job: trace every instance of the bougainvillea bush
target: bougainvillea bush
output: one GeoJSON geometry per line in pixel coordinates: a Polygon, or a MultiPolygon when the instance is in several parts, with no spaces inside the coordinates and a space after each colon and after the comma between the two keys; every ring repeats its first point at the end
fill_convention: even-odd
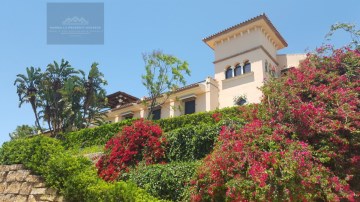
{"type": "Polygon", "coordinates": [[[265,85],[263,89],[264,95],[263,103],[266,107],[269,115],[274,122],[281,123],[287,126],[289,131],[286,135],[290,138],[291,136],[296,135],[296,139],[302,140],[314,148],[314,155],[318,156],[326,166],[330,168],[335,174],[344,179],[351,178],[350,184],[354,190],[360,190],[360,88],[360,55],[359,51],[346,48],[335,50],[328,46],[328,47],[319,48],[317,54],[309,54],[307,58],[301,64],[301,68],[291,70],[288,75],[280,79],[273,80],[265,85]]]}
{"type": "Polygon", "coordinates": [[[345,199],[353,200],[354,195],[346,181],[340,179],[324,166],[314,157],[310,146],[302,141],[295,141],[285,137],[286,130],[280,125],[269,125],[259,120],[255,120],[246,125],[239,131],[234,131],[224,127],[221,132],[216,150],[211,154],[205,158],[204,162],[197,171],[197,177],[192,182],[191,193],[192,191],[191,201],[244,201],[248,200],[253,201],[312,201],[320,199],[328,201],[337,201],[341,199],[345,199]]]}
{"type": "Polygon", "coordinates": [[[360,121],[360,78],[360,54],[357,50],[343,49],[334,50],[330,47],[319,48],[317,53],[311,54],[301,63],[300,68],[291,70],[282,78],[268,80],[262,89],[264,96],[261,104],[247,110],[243,117],[249,123],[239,130],[229,127],[224,127],[221,132],[215,150],[204,159],[203,163],[197,171],[196,178],[192,181],[191,194],[191,201],[319,201],[337,201],[344,200],[353,201],[358,200],[360,163],[360,133],[359,129],[360,121]]]}
{"type": "Polygon", "coordinates": [[[162,136],[162,131],[160,127],[152,123],[152,122],[141,119],[136,121],[130,126],[124,127],[121,132],[107,142],[105,149],[105,155],[101,157],[96,165],[98,169],[98,173],[104,180],[111,181],[121,178],[123,174],[129,172],[130,169],[142,161],[147,165],[155,163],[163,162],[165,154],[164,149],[167,140],[162,136]]]}

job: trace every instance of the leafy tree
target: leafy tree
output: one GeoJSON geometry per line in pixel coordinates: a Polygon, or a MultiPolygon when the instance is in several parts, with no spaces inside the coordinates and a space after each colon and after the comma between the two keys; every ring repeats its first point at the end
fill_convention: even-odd
{"type": "Polygon", "coordinates": [[[152,112],[154,111],[154,107],[163,105],[169,97],[172,94],[178,89],[180,85],[185,85],[186,83],[184,75],[190,75],[190,71],[188,67],[188,63],[186,61],[182,61],[175,57],[174,56],[165,54],[160,51],[154,51],[151,53],[143,54],[143,58],[145,63],[145,69],[146,73],[142,77],[142,82],[148,91],[149,99],[147,100],[150,104],[149,105],[149,112],[147,118],[150,119],[152,118],[152,112]]]}
{"type": "Polygon", "coordinates": [[[12,140],[29,136],[37,134],[37,129],[36,125],[35,127],[27,125],[19,125],[21,126],[17,126],[14,132],[10,133],[9,135],[12,140]]]}
{"type": "Polygon", "coordinates": [[[353,48],[359,50],[360,50],[360,30],[357,30],[355,24],[343,23],[338,23],[331,26],[330,30],[325,37],[325,39],[330,40],[331,40],[331,38],[336,31],[342,30],[349,34],[351,38],[351,42],[348,45],[353,48]]]}
{"type": "Polygon", "coordinates": [[[40,124],[37,110],[39,103],[38,95],[39,93],[39,87],[41,76],[41,68],[27,67],[26,70],[26,75],[20,74],[18,74],[16,79],[13,85],[17,85],[17,93],[19,97],[19,107],[21,107],[23,103],[30,103],[35,116],[36,121],[35,123],[37,128],[41,130],[42,130],[40,124]]]}
{"type": "Polygon", "coordinates": [[[48,129],[54,137],[61,132],[71,131],[77,129],[85,128],[92,124],[100,124],[104,117],[103,110],[106,109],[106,92],[102,87],[107,84],[102,73],[99,71],[97,63],[93,63],[87,77],[83,71],[74,69],[68,61],[62,60],[60,64],[56,62],[49,64],[43,73],[40,68],[34,70],[27,68],[27,77],[23,75],[19,74],[15,82],[16,83],[20,100],[20,104],[27,101],[32,104],[38,127],[40,127],[39,120],[41,119],[47,123],[48,129]]]}

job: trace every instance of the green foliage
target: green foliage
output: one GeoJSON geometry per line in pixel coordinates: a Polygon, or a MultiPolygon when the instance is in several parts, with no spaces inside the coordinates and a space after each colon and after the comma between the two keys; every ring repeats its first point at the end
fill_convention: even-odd
{"type": "Polygon", "coordinates": [[[35,126],[23,125],[21,125],[16,127],[15,131],[9,134],[9,137],[12,139],[22,138],[30,136],[37,134],[37,130],[35,126]]]}
{"type": "Polygon", "coordinates": [[[105,145],[108,140],[109,140],[122,129],[123,126],[128,126],[132,124],[132,122],[136,119],[128,119],[120,122],[110,124],[106,124],[93,128],[88,128],[64,134],[63,137],[63,143],[66,149],[67,148],[83,148],[95,145],[105,145]]]}
{"type": "Polygon", "coordinates": [[[237,119],[242,116],[238,107],[230,107],[228,108],[224,108],[220,110],[218,110],[207,112],[201,112],[193,114],[179,116],[177,117],[167,118],[154,121],[159,124],[163,131],[166,132],[174,130],[180,128],[186,127],[190,125],[209,124],[215,124],[217,121],[214,119],[213,114],[217,113],[221,113],[222,115],[222,120],[237,119]]]}
{"type": "Polygon", "coordinates": [[[38,111],[38,107],[41,103],[39,99],[38,93],[40,84],[41,76],[41,68],[27,67],[26,70],[26,74],[18,74],[14,84],[17,88],[17,92],[19,99],[19,107],[21,107],[23,103],[30,103],[31,106],[35,116],[35,123],[37,128],[41,130],[41,126],[39,120],[38,111]]]}
{"type": "Polygon", "coordinates": [[[264,121],[256,119],[245,125],[242,129],[238,130],[223,128],[218,139],[217,145],[212,153],[205,158],[197,170],[195,180],[191,182],[192,186],[190,189],[191,197],[191,201],[341,201],[347,199],[354,202],[354,194],[350,189],[346,181],[340,179],[336,176],[325,166],[320,163],[313,155],[312,148],[304,142],[295,140],[291,140],[284,136],[287,128],[279,124],[270,124],[264,121]]]}
{"type": "Polygon", "coordinates": [[[93,202],[114,202],[123,201],[128,202],[126,201],[135,202],[148,202],[159,201],[159,200],[151,196],[144,190],[138,188],[134,183],[128,182],[119,181],[114,183],[108,183],[104,182],[98,183],[94,186],[88,187],[89,195],[86,199],[86,201],[93,202]]]}
{"type": "MultiPolygon", "coordinates": [[[[66,133],[64,133],[62,137],[63,141],[64,148],[83,148],[95,145],[105,145],[107,141],[111,139],[114,135],[121,131],[122,127],[131,125],[135,119],[128,119],[116,123],[106,124],[93,128],[88,128],[77,131],[66,133]]],[[[232,107],[230,108],[225,108],[220,110],[216,110],[211,112],[203,112],[175,117],[171,118],[167,118],[154,121],[155,123],[159,124],[164,132],[168,132],[176,129],[194,125],[205,124],[215,124],[217,121],[213,118],[213,114],[217,113],[221,113],[221,122],[226,125],[228,124],[229,120],[234,120],[241,121],[242,111],[237,107],[232,107]]],[[[252,105],[247,105],[246,108],[252,105]]]]}
{"type": "Polygon", "coordinates": [[[167,132],[170,131],[190,125],[205,124],[209,123],[210,124],[215,123],[215,122],[212,117],[212,112],[201,112],[194,114],[184,115],[176,117],[162,119],[154,121],[155,122],[159,124],[163,131],[167,132]]]}
{"type": "Polygon", "coordinates": [[[168,143],[166,153],[167,157],[169,161],[191,161],[198,160],[204,157],[212,151],[215,141],[219,134],[220,130],[220,126],[212,124],[199,124],[197,125],[190,125],[170,131],[166,136],[168,143]]]}
{"type": "Polygon", "coordinates": [[[106,108],[106,92],[102,87],[108,83],[103,79],[103,74],[99,71],[97,63],[93,63],[87,77],[83,71],[77,70],[70,65],[68,61],[62,60],[60,64],[56,62],[49,64],[43,73],[40,68],[31,67],[26,69],[26,75],[18,74],[14,84],[16,85],[20,103],[19,108],[24,103],[30,103],[32,107],[36,120],[36,125],[38,129],[42,130],[39,122],[42,120],[47,124],[48,129],[53,136],[57,136],[61,132],[68,132],[77,129],[85,128],[93,124],[100,123],[104,118],[103,110],[106,108]]]}
{"type": "Polygon", "coordinates": [[[336,31],[342,30],[346,32],[350,35],[351,39],[351,42],[347,45],[355,49],[360,50],[360,30],[356,29],[356,25],[355,24],[345,23],[337,23],[333,25],[332,25],[329,32],[328,33],[325,37],[327,40],[331,40],[331,38],[336,31]]]}
{"type": "MultiPolygon", "coordinates": [[[[61,190],[65,190],[67,188],[66,184],[68,180],[69,179],[73,176],[77,175],[78,173],[83,172],[88,168],[91,167],[91,162],[83,157],[79,157],[77,158],[65,152],[63,152],[58,154],[51,157],[47,163],[47,167],[50,169],[45,173],[45,177],[48,184],[61,190]]],[[[66,194],[67,191],[65,191],[65,196],[66,194]]]]}
{"type": "MultiPolygon", "coordinates": [[[[151,119],[152,114],[154,107],[164,104],[171,94],[173,94],[181,85],[185,85],[186,83],[184,75],[190,76],[190,71],[188,67],[188,63],[186,61],[184,62],[173,56],[165,54],[160,51],[154,51],[151,53],[143,54],[143,58],[145,63],[145,69],[146,73],[142,77],[142,83],[147,89],[150,100],[148,119],[151,119]],[[161,96],[161,102],[157,99],[161,96]]],[[[147,104],[147,102],[144,103],[147,104]]]]}
{"type": "Polygon", "coordinates": [[[102,152],[104,151],[104,146],[102,145],[94,145],[92,146],[91,146],[83,148],[72,148],[66,151],[70,154],[73,155],[81,156],[83,155],[95,153],[102,152]]]}
{"type": "Polygon", "coordinates": [[[165,164],[158,164],[147,166],[140,166],[133,170],[129,174],[129,180],[134,182],[140,187],[144,188],[148,193],[152,195],[163,199],[175,201],[179,201],[185,198],[188,185],[199,163],[195,162],[184,162],[180,163],[176,162],[175,163],[165,164]]]}
{"type": "Polygon", "coordinates": [[[67,201],[102,201],[106,202],[111,201],[159,201],[144,191],[133,184],[124,182],[107,183],[97,176],[97,171],[90,161],[82,157],[75,157],[66,152],[59,141],[52,138],[41,136],[37,136],[32,138],[19,139],[4,143],[0,151],[0,160],[1,164],[9,164],[22,163],[26,167],[43,176],[47,185],[51,186],[57,189],[63,194],[67,201]]]}
{"type": "Polygon", "coordinates": [[[63,152],[63,148],[60,143],[60,142],[54,139],[41,136],[37,136],[32,138],[17,139],[9,142],[5,142],[2,147],[0,153],[0,164],[16,164],[20,163],[25,165],[28,168],[39,174],[47,172],[47,167],[46,165],[52,155],[57,155],[63,152]]]}

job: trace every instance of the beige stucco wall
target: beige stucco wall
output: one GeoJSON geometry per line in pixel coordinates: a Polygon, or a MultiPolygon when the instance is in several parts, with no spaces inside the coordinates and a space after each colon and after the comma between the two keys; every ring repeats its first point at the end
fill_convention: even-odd
{"type": "Polygon", "coordinates": [[[164,104],[163,104],[161,108],[161,118],[166,118],[170,117],[170,108],[171,110],[170,105],[170,103],[168,102],[164,104]]]}
{"type": "Polygon", "coordinates": [[[259,60],[251,63],[251,68],[252,72],[238,76],[228,79],[224,79],[220,81],[219,102],[219,108],[229,107],[230,106],[234,106],[233,100],[235,96],[246,95],[248,103],[256,103],[260,102],[260,97],[261,99],[262,94],[258,87],[262,86],[263,82],[263,72],[262,68],[263,60],[259,60]]]}
{"type": "Polygon", "coordinates": [[[139,104],[135,104],[135,105],[113,111],[107,113],[107,117],[106,120],[113,123],[113,122],[117,122],[125,119],[122,115],[122,114],[130,111],[133,112],[133,117],[136,118],[140,118],[142,117],[141,113],[141,109],[139,104]]]}
{"type": "Polygon", "coordinates": [[[271,56],[275,58],[276,56],[276,49],[272,42],[267,38],[264,32],[259,29],[252,29],[247,32],[243,32],[243,34],[235,37],[230,38],[221,42],[217,43],[214,50],[215,57],[215,61],[243,52],[247,51],[251,49],[259,46],[263,46],[270,54],[271,56]]]}
{"type": "Polygon", "coordinates": [[[276,58],[277,51],[276,47],[275,47],[273,42],[271,40],[268,35],[267,35],[263,32],[261,32],[261,36],[259,37],[261,41],[262,42],[260,42],[262,46],[266,49],[273,58],[276,58]]]}
{"type": "Polygon", "coordinates": [[[203,94],[198,94],[195,101],[195,112],[202,112],[206,111],[206,93],[201,93],[203,94]]]}
{"type": "MultiPolygon", "coordinates": [[[[234,57],[228,59],[223,61],[217,62],[215,64],[215,77],[214,77],[217,81],[221,81],[225,79],[225,72],[226,68],[230,66],[235,67],[235,65],[239,63],[242,65],[242,64],[245,60],[249,60],[251,64],[252,68],[251,68],[253,72],[253,63],[257,61],[264,60],[264,58],[268,58],[267,56],[261,48],[260,50],[260,48],[253,51],[234,57]]],[[[255,67],[255,69],[261,70],[263,69],[262,65],[255,67]]],[[[221,90],[221,85],[220,88],[221,90]]]]}
{"type": "Polygon", "coordinates": [[[208,77],[205,82],[206,88],[205,99],[206,105],[205,107],[206,111],[211,111],[216,109],[219,108],[219,86],[218,81],[210,77],[208,77]]]}
{"type": "Polygon", "coordinates": [[[260,102],[261,95],[261,91],[257,89],[259,87],[263,85],[264,77],[264,61],[269,58],[265,52],[260,48],[253,51],[234,57],[228,59],[220,62],[215,63],[215,78],[219,83],[219,108],[229,107],[234,105],[233,98],[240,95],[246,95],[248,102],[252,103],[256,103],[260,102]],[[250,73],[234,77],[229,79],[225,79],[225,70],[229,65],[234,66],[238,63],[243,61],[248,59],[251,65],[251,69],[252,73],[250,73]]]}
{"type": "Polygon", "coordinates": [[[169,103],[170,106],[171,104],[170,111],[171,109],[170,114],[169,118],[170,117],[174,117],[182,115],[182,106],[180,101],[179,103],[179,101],[175,99],[171,99],[169,103]]]}
{"type": "Polygon", "coordinates": [[[306,58],[306,54],[279,54],[281,55],[277,55],[277,58],[276,56],[280,68],[283,69],[291,67],[298,67],[300,61],[304,60],[306,58]]]}

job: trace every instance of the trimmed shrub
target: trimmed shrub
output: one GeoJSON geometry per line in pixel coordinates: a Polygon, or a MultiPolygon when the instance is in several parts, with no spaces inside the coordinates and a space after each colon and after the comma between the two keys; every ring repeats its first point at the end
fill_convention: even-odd
{"type": "Polygon", "coordinates": [[[19,139],[4,143],[0,151],[0,163],[5,165],[10,164],[22,164],[36,173],[41,174],[46,173],[48,170],[47,163],[53,155],[58,155],[64,152],[64,149],[59,141],[55,139],[42,136],[33,136],[35,137],[19,139]]]}
{"type": "Polygon", "coordinates": [[[214,119],[213,114],[215,113],[219,113],[223,115],[222,118],[231,119],[238,117],[240,112],[239,107],[230,107],[228,108],[224,108],[220,110],[217,110],[209,112],[201,112],[194,114],[184,115],[176,117],[162,119],[155,121],[155,122],[159,124],[165,133],[166,132],[181,128],[188,126],[192,126],[202,124],[215,124],[217,121],[214,119]]]}
{"type": "Polygon", "coordinates": [[[169,132],[166,136],[168,142],[166,152],[166,156],[169,161],[191,161],[198,160],[204,157],[212,151],[215,142],[220,130],[220,126],[213,124],[199,124],[201,125],[196,124],[191,126],[189,125],[185,127],[179,128],[169,132]]]}
{"type": "Polygon", "coordinates": [[[37,136],[32,138],[19,139],[4,143],[0,151],[0,160],[1,164],[10,164],[21,163],[26,167],[43,176],[47,185],[57,189],[63,194],[67,201],[93,201],[95,202],[102,201],[106,202],[111,201],[159,201],[141,189],[136,187],[134,184],[125,182],[107,183],[97,176],[97,171],[90,161],[82,157],[76,157],[72,156],[65,151],[58,140],[52,138],[41,136],[37,136]]]}
{"type": "Polygon", "coordinates": [[[166,164],[162,165],[158,164],[146,166],[140,166],[133,170],[129,174],[129,180],[132,181],[140,187],[145,189],[148,193],[156,197],[168,200],[177,201],[181,201],[186,195],[186,191],[188,187],[190,181],[199,163],[195,162],[173,162],[175,163],[166,164]]]}
{"type": "MultiPolygon", "coordinates": [[[[87,188],[89,194],[86,198],[86,201],[93,202],[117,202],[121,201],[128,202],[151,202],[162,201],[155,198],[150,195],[144,190],[139,188],[134,184],[130,182],[119,181],[112,183],[107,183],[103,181],[100,183],[98,183],[87,188]]],[[[74,185],[77,185],[77,181],[75,181],[74,185]]]]}
{"type": "Polygon", "coordinates": [[[63,135],[63,144],[65,148],[82,148],[89,147],[95,145],[105,145],[107,141],[108,141],[116,134],[120,131],[121,131],[122,127],[131,125],[136,119],[128,119],[120,122],[109,124],[107,124],[93,128],[88,128],[64,134],[63,135]]]}
{"type": "MultiPolygon", "coordinates": [[[[130,126],[136,119],[132,119],[128,120],[124,120],[120,122],[108,124],[93,128],[89,128],[65,134],[62,135],[63,141],[63,146],[66,148],[82,148],[89,147],[95,145],[104,145],[113,137],[122,130],[123,126],[130,126]]],[[[167,132],[173,130],[191,125],[206,124],[212,124],[216,123],[216,122],[212,115],[215,113],[221,113],[223,118],[230,119],[241,117],[241,111],[239,107],[233,107],[229,108],[225,108],[220,110],[216,110],[211,112],[202,112],[194,114],[186,115],[178,116],[180,117],[167,118],[154,121],[154,123],[159,124],[163,131],[167,132]]]]}
{"type": "MultiPolygon", "coordinates": [[[[77,185],[76,190],[73,184],[69,185],[69,181],[70,181],[81,173],[89,174],[93,169],[94,171],[91,161],[83,157],[74,157],[69,154],[65,152],[55,155],[53,155],[47,163],[48,171],[42,174],[46,180],[46,181],[49,186],[55,187],[61,191],[67,199],[69,198],[76,202],[80,198],[84,196],[86,192],[86,187],[81,187],[80,189],[77,185]]],[[[87,185],[95,183],[99,180],[96,176],[96,172],[95,175],[90,175],[85,177],[79,181],[78,180],[79,185],[87,185]],[[91,182],[87,181],[91,178],[91,182]]]]}
{"type": "Polygon", "coordinates": [[[166,132],[171,131],[180,128],[193,125],[211,123],[215,123],[210,113],[208,112],[198,112],[200,113],[184,115],[176,117],[160,119],[154,122],[158,123],[165,133],[166,132]]]}
{"type": "Polygon", "coordinates": [[[165,154],[164,147],[166,143],[166,139],[162,137],[162,132],[161,128],[150,121],[141,119],[136,121],[130,126],[124,127],[122,131],[115,137],[109,140],[105,147],[106,155],[102,156],[96,165],[98,169],[99,176],[108,181],[112,181],[117,179],[129,171],[130,168],[137,165],[140,161],[144,161],[147,165],[160,162],[164,160],[165,154]]]}

